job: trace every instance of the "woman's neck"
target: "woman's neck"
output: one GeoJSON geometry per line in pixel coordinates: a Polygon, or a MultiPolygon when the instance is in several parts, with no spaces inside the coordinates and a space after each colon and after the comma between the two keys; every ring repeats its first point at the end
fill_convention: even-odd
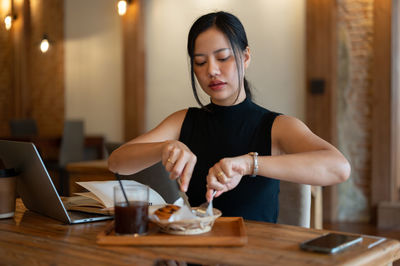
{"type": "Polygon", "coordinates": [[[246,94],[244,89],[243,87],[240,91],[239,95],[232,100],[231,99],[219,100],[211,98],[210,100],[213,104],[221,106],[233,106],[242,103],[246,98],[246,94]]]}

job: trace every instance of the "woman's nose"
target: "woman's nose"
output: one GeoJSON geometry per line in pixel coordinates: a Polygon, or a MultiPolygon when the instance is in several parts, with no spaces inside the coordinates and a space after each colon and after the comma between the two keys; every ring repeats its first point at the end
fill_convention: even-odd
{"type": "Polygon", "coordinates": [[[220,74],[220,70],[218,65],[216,61],[215,63],[215,60],[209,60],[208,68],[208,72],[209,76],[214,77],[212,76],[216,76],[220,74]]]}

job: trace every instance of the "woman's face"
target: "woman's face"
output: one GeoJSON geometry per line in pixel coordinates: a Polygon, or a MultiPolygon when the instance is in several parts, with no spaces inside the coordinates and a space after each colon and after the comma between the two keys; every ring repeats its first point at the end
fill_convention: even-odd
{"type": "MultiPolygon", "coordinates": [[[[237,102],[235,102],[238,92],[239,87],[238,72],[233,51],[228,39],[221,31],[214,27],[213,27],[198,35],[195,41],[194,54],[194,72],[201,87],[211,98],[212,102],[218,105],[228,106],[242,102],[246,97],[243,85],[243,81],[241,83],[240,93],[237,102]]],[[[249,64],[250,60],[249,48],[247,48],[243,53],[242,74],[249,64]]],[[[239,78],[243,80],[243,76],[239,78]]]]}

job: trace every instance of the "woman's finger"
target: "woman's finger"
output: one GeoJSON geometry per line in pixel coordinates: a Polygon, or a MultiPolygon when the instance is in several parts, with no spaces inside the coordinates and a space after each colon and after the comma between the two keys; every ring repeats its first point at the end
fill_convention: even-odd
{"type": "Polygon", "coordinates": [[[169,155],[169,156],[166,162],[166,170],[171,173],[170,174],[170,179],[175,179],[179,177],[183,169],[183,165],[181,165],[185,163],[181,161],[182,156],[181,156],[185,151],[179,146],[174,146],[172,145],[168,147],[169,155]]]}
{"type": "Polygon", "coordinates": [[[210,202],[212,195],[215,190],[213,189],[211,189],[207,187],[206,196],[207,201],[210,202]]]}
{"type": "Polygon", "coordinates": [[[216,168],[216,172],[215,175],[218,180],[221,184],[227,184],[225,183],[229,182],[229,178],[226,176],[225,172],[220,169],[216,168]]]}
{"type": "MultiPolygon", "coordinates": [[[[207,186],[206,197],[207,201],[209,202],[211,199],[213,192],[214,194],[215,189],[213,189],[207,186]]],[[[222,194],[228,190],[225,189],[223,190],[217,190],[217,191],[214,197],[218,197],[222,194]]]]}
{"type": "Polygon", "coordinates": [[[169,172],[171,173],[173,170],[177,160],[177,156],[170,152],[169,156],[166,161],[165,165],[165,169],[169,172]]]}
{"type": "Polygon", "coordinates": [[[181,177],[182,173],[186,163],[187,163],[186,159],[182,155],[183,151],[181,150],[180,152],[181,154],[177,156],[176,161],[175,159],[174,164],[170,172],[170,177],[171,179],[175,179],[179,177],[181,177]]]}
{"type": "Polygon", "coordinates": [[[181,189],[186,192],[188,188],[190,180],[191,179],[194,168],[197,161],[197,160],[196,156],[193,155],[192,154],[186,163],[181,175],[182,185],[181,189]]]}
{"type": "Polygon", "coordinates": [[[223,158],[225,159],[221,159],[219,163],[219,168],[220,166],[221,170],[227,178],[231,178],[233,176],[232,161],[231,159],[223,158]]]}
{"type": "Polygon", "coordinates": [[[208,173],[210,174],[207,177],[207,185],[209,189],[220,190],[222,190],[226,187],[222,184],[221,184],[213,173],[212,174],[208,173]]]}

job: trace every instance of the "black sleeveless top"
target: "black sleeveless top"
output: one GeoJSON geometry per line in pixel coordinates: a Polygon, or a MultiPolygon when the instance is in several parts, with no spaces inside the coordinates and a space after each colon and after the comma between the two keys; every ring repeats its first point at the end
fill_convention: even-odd
{"type": "MultiPolygon", "coordinates": [[[[245,99],[242,103],[232,106],[219,106],[212,103],[206,106],[207,110],[198,108],[189,108],[182,126],[179,140],[187,145],[190,150],[197,156],[197,160],[187,193],[192,206],[197,206],[206,201],[205,195],[206,191],[206,178],[209,169],[222,158],[238,156],[257,151],[261,155],[271,155],[271,130],[274,119],[279,115],[255,104],[250,99],[245,99]]],[[[254,177],[244,176],[236,188],[223,194],[213,200],[214,207],[222,211],[223,216],[241,216],[245,219],[276,223],[279,207],[278,197],[279,193],[279,180],[258,176],[254,177]]]]}

